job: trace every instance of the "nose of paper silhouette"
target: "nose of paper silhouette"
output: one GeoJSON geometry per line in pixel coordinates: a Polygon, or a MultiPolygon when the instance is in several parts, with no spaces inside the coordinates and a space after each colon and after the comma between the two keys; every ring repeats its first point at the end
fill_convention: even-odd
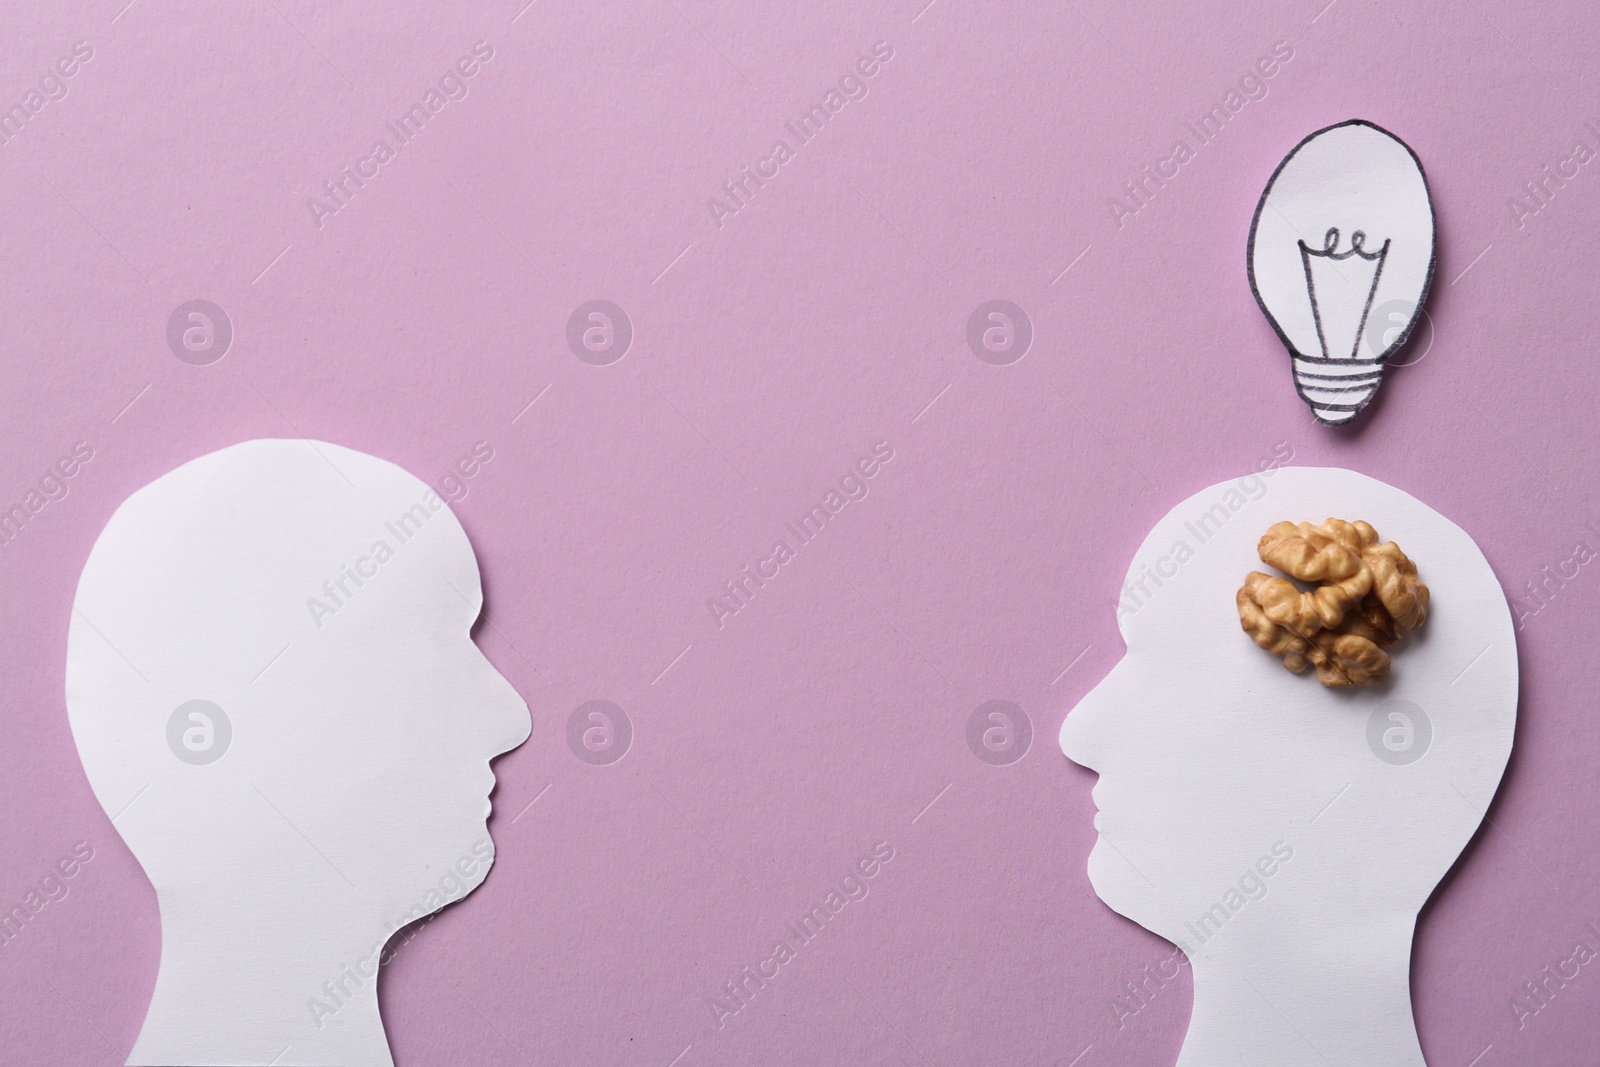
{"type": "Polygon", "coordinates": [[[531,734],[531,717],[527,704],[511,683],[480,654],[482,668],[476,677],[477,691],[472,696],[474,712],[479,718],[490,757],[502,754],[521,745],[531,734]]]}
{"type": "Polygon", "coordinates": [[[1062,751],[1072,761],[1097,772],[1104,771],[1104,763],[1115,737],[1119,706],[1125,701],[1121,693],[1126,687],[1125,660],[1116,667],[1068,713],[1062,725],[1059,738],[1062,751]]]}

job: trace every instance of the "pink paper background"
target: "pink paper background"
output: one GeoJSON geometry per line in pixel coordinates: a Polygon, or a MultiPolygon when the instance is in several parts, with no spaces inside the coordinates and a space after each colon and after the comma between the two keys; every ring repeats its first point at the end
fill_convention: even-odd
{"type": "MultiPolygon", "coordinates": [[[[497,765],[497,868],[474,898],[423,928],[384,977],[385,1018],[398,1064],[1172,1063],[1190,1008],[1185,978],[1118,1030],[1111,998],[1168,947],[1099,904],[1085,878],[1092,782],[1053,743],[1063,715],[1121,655],[1111,605],[1134,547],[1171,504],[1290,445],[1297,463],[1349,466],[1411,490],[1474,533],[1511,594],[1597,534],[1594,231],[1600,223],[1600,162],[1590,163],[1519,227],[1508,201],[1600,124],[1592,51],[1600,15],[1589,3],[1271,4],[828,2],[771,10],[717,0],[620,3],[195,5],[107,0],[13,10],[0,45],[0,104],[18,99],[80,39],[95,55],[0,153],[6,386],[0,394],[0,495],[8,507],[80,439],[95,459],[0,554],[4,585],[0,899],[8,909],[79,839],[97,856],[0,957],[0,1062],[120,1064],[139,1028],[160,952],[154,894],[88,789],[68,732],[61,687],[69,595],[95,535],[128,493],[190,457],[251,437],[309,435],[381,455],[434,482],[479,439],[496,451],[456,509],[479,551],[489,602],[479,642],[532,705],[533,738],[497,765]],[[1314,426],[1243,276],[1244,239],[1259,190],[1285,151],[1311,130],[1352,116],[1398,131],[1425,162],[1439,214],[1439,256],[1427,357],[1398,372],[1352,432],[1314,426]],[[879,839],[898,851],[871,888],[720,1033],[706,1004],[879,839]],[[705,604],[880,439],[896,457],[829,529],[719,631],[705,604]],[[719,229],[706,204],[878,40],[895,49],[869,88],[719,229]],[[346,207],[318,228],[306,203],[480,39],[495,57],[346,207]],[[1107,203],[1281,40],[1294,56],[1179,175],[1119,229],[1107,203]],[[994,296],[1021,304],[1037,331],[1027,358],[1005,368],[979,363],[963,340],[971,310],[994,296]],[[1016,700],[1032,717],[1036,743],[1021,763],[992,768],[967,750],[967,715],[992,698],[1016,700]],[[631,352],[608,368],[580,363],[564,344],[567,315],[594,297],[620,303],[636,329],[631,352]],[[566,747],[566,715],[596,696],[625,707],[638,735],[621,763],[593,768],[566,747]],[[196,296],[221,304],[237,333],[224,360],[196,368],[167,350],[167,316],[196,296]]],[[[1509,1000],[1600,922],[1595,641],[1600,569],[1588,567],[1524,626],[1518,747],[1487,826],[1422,917],[1412,985],[1430,1063],[1592,1065],[1600,1034],[1600,974],[1586,969],[1519,1033],[1509,1000]]]]}

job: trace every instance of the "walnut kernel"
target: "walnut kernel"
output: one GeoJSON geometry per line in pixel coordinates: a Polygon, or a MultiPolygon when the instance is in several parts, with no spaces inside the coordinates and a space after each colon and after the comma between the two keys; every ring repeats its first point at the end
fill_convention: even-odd
{"type": "Polygon", "coordinates": [[[1298,674],[1311,665],[1324,686],[1339,687],[1381,684],[1388,676],[1391,658],[1385,649],[1424,624],[1429,604],[1429,589],[1420,580],[1415,564],[1392,542],[1382,542],[1371,524],[1331,518],[1319,525],[1282,521],[1272,526],[1257,544],[1260,559],[1302,583],[1321,583],[1304,591],[1293,580],[1250,571],[1236,597],[1242,629],[1262,648],[1282,658],[1286,668],[1298,674]]]}

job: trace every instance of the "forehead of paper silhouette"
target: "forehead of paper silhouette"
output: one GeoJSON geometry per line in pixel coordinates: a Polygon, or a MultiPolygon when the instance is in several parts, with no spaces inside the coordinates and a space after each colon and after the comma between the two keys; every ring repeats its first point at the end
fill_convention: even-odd
{"type": "Polygon", "coordinates": [[[1249,236],[1247,266],[1252,293],[1290,354],[1295,385],[1320,422],[1335,426],[1349,421],[1372,399],[1381,383],[1385,361],[1407,339],[1426,299],[1435,263],[1434,213],[1426,179],[1413,151],[1393,135],[1370,123],[1353,120],[1320,130],[1303,140],[1279,163],[1257,206],[1249,236]]]}
{"type": "MultiPolygon", "coordinates": [[[[1310,574],[1300,563],[1278,553],[1290,547],[1268,548],[1276,562],[1264,565],[1260,554],[1263,533],[1285,518],[1341,512],[1369,517],[1374,532],[1405,547],[1405,554],[1432,563],[1453,524],[1401,490],[1360,473],[1337,468],[1287,466],[1272,468],[1214,485],[1175,505],[1153,525],[1129,563],[1114,612],[1127,647],[1167,647],[1172,655],[1185,655],[1178,643],[1193,651],[1209,643],[1242,646],[1250,663],[1265,662],[1241,631],[1235,600],[1245,575],[1254,570],[1281,570],[1280,562],[1310,574]]],[[[1196,652],[1201,659],[1213,654],[1196,652]]]]}
{"type": "Polygon", "coordinates": [[[294,619],[296,629],[328,634],[341,614],[386,585],[404,583],[423,567],[388,566],[411,557],[426,557],[428,567],[447,559],[476,586],[476,565],[464,532],[435,490],[394,464],[332,444],[262,439],[232,446],[187,463],[137,491],[118,509],[98,539],[85,569],[78,596],[101,598],[115,586],[142,593],[134,603],[107,605],[181,631],[224,624],[241,631],[255,624],[245,613],[294,619]]]}

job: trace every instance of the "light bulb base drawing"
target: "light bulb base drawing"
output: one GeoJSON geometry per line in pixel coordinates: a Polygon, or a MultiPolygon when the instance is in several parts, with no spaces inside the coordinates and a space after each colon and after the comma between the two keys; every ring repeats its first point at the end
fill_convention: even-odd
{"type": "Polygon", "coordinates": [[[1317,421],[1325,425],[1338,426],[1351,422],[1373,397],[1381,385],[1385,364],[1376,360],[1314,358],[1293,352],[1292,363],[1294,383],[1299,396],[1310,406],[1317,421]]]}

